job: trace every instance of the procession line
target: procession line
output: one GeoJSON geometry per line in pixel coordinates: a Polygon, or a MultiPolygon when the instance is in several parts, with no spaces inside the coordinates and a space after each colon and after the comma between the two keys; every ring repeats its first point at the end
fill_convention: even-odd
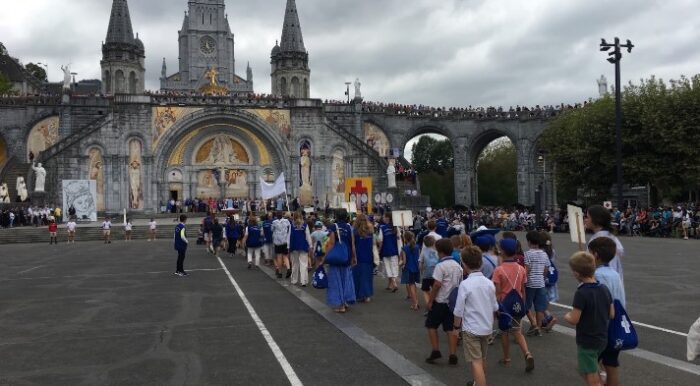
{"type": "MultiPolygon", "coordinates": [[[[667,333],[676,335],[687,338],[688,334],[681,332],[668,329],[648,324],[635,321],[631,321],[634,325],[667,333]]],[[[573,307],[557,303],[551,302],[552,305],[569,310],[573,309],[573,307]]]]}
{"type": "Polygon", "coordinates": [[[280,348],[273,338],[271,334],[245,295],[243,291],[233,277],[220,257],[217,257],[217,259],[246,308],[277,360],[281,366],[292,386],[303,386],[303,384],[288,361],[280,348]]]}
{"type": "MultiPolygon", "coordinates": [[[[156,271],[152,272],[121,273],[107,274],[81,275],[59,276],[33,277],[19,278],[0,278],[0,282],[7,281],[16,281],[39,280],[61,279],[84,278],[116,277],[124,276],[143,275],[168,274],[172,274],[172,271],[156,271]]],[[[208,269],[193,269],[187,271],[189,272],[198,272],[217,271],[221,271],[221,268],[212,268],[208,269]]],[[[17,273],[21,274],[22,272],[17,273]]]]}

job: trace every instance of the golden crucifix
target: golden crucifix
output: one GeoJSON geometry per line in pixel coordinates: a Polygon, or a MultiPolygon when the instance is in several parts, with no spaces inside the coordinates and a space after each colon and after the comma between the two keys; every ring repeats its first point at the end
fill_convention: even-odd
{"type": "Polygon", "coordinates": [[[219,72],[217,70],[214,66],[205,73],[205,77],[209,79],[210,81],[210,85],[214,86],[218,86],[217,76],[219,72]]]}

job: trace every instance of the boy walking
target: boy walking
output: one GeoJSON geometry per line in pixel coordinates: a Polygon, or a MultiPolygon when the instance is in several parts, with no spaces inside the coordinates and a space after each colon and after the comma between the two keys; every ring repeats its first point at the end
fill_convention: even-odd
{"type": "Polygon", "coordinates": [[[178,254],[176,271],[174,274],[181,277],[189,275],[184,271],[183,265],[187,249],[188,243],[186,236],[186,229],[185,224],[187,219],[186,215],[182,214],[179,218],[180,222],[175,228],[174,237],[174,247],[178,254]]]}
{"type": "Polygon", "coordinates": [[[494,319],[494,314],[498,309],[495,287],[492,281],[487,279],[480,270],[482,263],[482,252],[479,248],[471,246],[462,250],[461,254],[462,264],[468,274],[468,278],[460,283],[455,307],[453,321],[455,328],[461,330],[465,360],[471,364],[471,370],[474,380],[466,384],[474,386],[486,386],[485,363],[489,337],[491,336],[494,319]]]}
{"type": "Polygon", "coordinates": [[[517,241],[512,239],[504,238],[499,243],[501,254],[502,264],[495,269],[493,275],[493,280],[496,290],[496,296],[499,303],[504,306],[500,313],[499,320],[499,327],[502,332],[501,336],[501,340],[503,351],[503,359],[498,362],[505,366],[509,366],[511,361],[509,353],[510,337],[508,336],[512,333],[525,358],[526,366],[525,371],[530,373],[534,368],[534,359],[528,348],[525,338],[522,332],[522,326],[521,322],[523,314],[515,315],[507,312],[514,308],[511,304],[518,304],[514,302],[509,305],[504,303],[509,296],[511,301],[514,295],[516,301],[522,303],[524,298],[525,288],[525,284],[527,280],[527,272],[516,260],[515,256],[518,250],[517,241]],[[515,291],[512,296],[511,291],[515,291]]]}
{"type": "MultiPolygon", "coordinates": [[[[595,280],[607,287],[611,294],[613,300],[618,300],[625,309],[626,307],[625,294],[621,279],[618,273],[610,266],[610,262],[615,258],[617,248],[615,241],[607,237],[600,237],[591,241],[587,247],[596,260],[595,280]]],[[[619,386],[619,355],[620,351],[605,347],[607,348],[600,355],[599,360],[605,368],[605,373],[601,373],[602,381],[608,386],[619,386]]]]}
{"type": "Polygon", "coordinates": [[[530,248],[525,254],[525,266],[528,274],[526,286],[526,308],[528,312],[527,316],[531,326],[526,335],[531,335],[542,336],[541,328],[544,317],[544,313],[547,309],[548,305],[548,296],[545,282],[545,278],[551,264],[548,256],[542,248],[544,244],[539,231],[531,231],[526,234],[526,238],[530,248]]]}
{"type": "Polygon", "coordinates": [[[454,318],[448,304],[450,294],[453,289],[458,287],[462,279],[462,269],[458,263],[453,260],[451,255],[453,248],[450,239],[442,239],[437,241],[436,248],[440,261],[436,266],[433,272],[434,282],[430,292],[427,306],[428,312],[425,326],[428,330],[429,339],[432,349],[430,356],[425,361],[432,364],[437,359],[442,357],[439,347],[437,329],[441,324],[448,337],[449,361],[449,365],[457,365],[459,359],[456,355],[457,343],[457,335],[454,331],[454,318]]]}
{"type": "Polygon", "coordinates": [[[607,333],[609,320],[614,317],[614,308],[612,302],[612,297],[607,287],[596,281],[595,276],[595,259],[591,254],[584,252],[578,252],[571,257],[569,263],[575,277],[580,284],[574,295],[573,309],[565,315],[565,320],[569,323],[576,326],[576,336],[578,363],[578,371],[588,386],[602,386],[598,370],[598,359],[607,345],[607,333]]]}

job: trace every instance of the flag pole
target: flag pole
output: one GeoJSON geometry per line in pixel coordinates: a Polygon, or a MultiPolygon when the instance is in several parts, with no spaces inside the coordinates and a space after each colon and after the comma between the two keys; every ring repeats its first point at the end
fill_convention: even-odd
{"type": "Polygon", "coordinates": [[[291,208],[290,208],[288,200],[288,195],[287,190],[286,179],[284,182],[284,183],[285,203],[286,201],[287,211],[290,212],[291,212],[291,208]]]}

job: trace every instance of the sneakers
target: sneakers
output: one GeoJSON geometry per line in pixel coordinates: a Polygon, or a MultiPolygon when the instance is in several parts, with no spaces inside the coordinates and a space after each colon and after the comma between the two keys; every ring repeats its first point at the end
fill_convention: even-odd
{"type": "Polygon", "coordinates": [[[455,355],[450,355],[449,357],[448,364],[451,365],[457,365],[458,363],[458,357],[455,355]]]}
{"type": "Polygon", "coordinates": [[[282,274],[281,273],[277,268],[275,272],[276,273],[276,277],[279,279],[280,278],[282,278],[282,274]]]}
{"type": "Polygon", "coordinates": [[[248,263],[248,265],[247,269],[250,270],[252,269],[252,263],[248,263]]]}
{"type": "Polygon", "coordinates": [[[526,336],[542,336],[542,333],[540,329],[533,326],[531,326],[526,333],[526,336]]]}
{"type": "Polygon", "coordinates": [[[425,361],[428,363],[433,364],[435,360],[441,358],[442,356],[440,351],[432,351],[430,355],[425,361]]]}
{"type": "Polygon", "coordinates": [[[181,277],[184,276],[183,273],[179,272],[175,272],[174,275],[177,276],[181,277]]]}
{"type": "Polygon", "coordinates": [[[528,372],[528,373],[533,371],[535,367],[535,364],[533,356],[529,353],[528,352],[525,358],[526,364],[526,366],[525,371],[528,372]]]}
{"type": "Polygon", "coordinates": [[[182,276],[189,276],[189,274],[185,271],[183,271],[181,272],[182,276]]]}
{"type": "Polygon", "coordinates": [[[290,278],[291,278],[292,273],[291,269],[288,269],[286,273],[285,278],[289,279],[290,278]]]}
{"type": "Polygon", "coordinates": [[[476,382],[472,380],[473,381],[468,381],[466,385],[469,386],[476,386],[476,382]]]}
{"type": "Polygon", "coordinates": [[[545,332],[549,333],[557,322],[557,318],[552,315],[548,315],[543,322],[543,328],[545,332]]]}

